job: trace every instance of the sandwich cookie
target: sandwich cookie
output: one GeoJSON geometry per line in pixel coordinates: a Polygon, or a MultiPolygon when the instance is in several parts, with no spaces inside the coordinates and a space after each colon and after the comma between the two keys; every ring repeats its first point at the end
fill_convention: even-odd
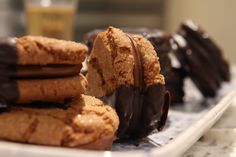
{"type": "Polygon", "coordinates": [[[86,56],[88,50],[86,46],[79,43],[54,39],[44,37],[28,36],[18,38],[10,38],[0,39],[0,101],[1,107],[7,107],[7,104],[18,104],[29,103],[37,101],[54,102],[64,102],[64,100],[74,98],[85,92],[87,84],[85,77],[79,74],[82,66],[82,63],[86,56]]]}
{"type": "Polygon", "coordinates": [[[120,119],[120,123],[118,131],[118,138],[125,138],[138,139],[146,136],[155,129],[160,130],[164,127],[167,117],[170,100],[169,94],[165,89],[165,83],[164,76],[160,74],[160,66],[156,52],[150,42],[140,35],[129,35],[118,29],[110,26],[106,31],[99,33],[94,41],[93,48],[88,60],[88,72],[87,77],[89,84],[87,92],[89,94],[101,98],[114,106],[120,119]]]}

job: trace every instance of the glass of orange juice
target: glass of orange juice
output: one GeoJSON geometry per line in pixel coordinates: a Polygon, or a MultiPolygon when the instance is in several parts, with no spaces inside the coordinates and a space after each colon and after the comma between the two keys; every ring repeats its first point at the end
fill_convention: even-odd
{"type": "Polygon", "coordinates": [[[43,36],[50,37],[67,40],[73,40],[74,36],[75,20],[76,16],[76,12],[78,5],[79,0],[24,0],[25,10],[27,21],[27,33],[30,35],[39,35],[43,36]]]}

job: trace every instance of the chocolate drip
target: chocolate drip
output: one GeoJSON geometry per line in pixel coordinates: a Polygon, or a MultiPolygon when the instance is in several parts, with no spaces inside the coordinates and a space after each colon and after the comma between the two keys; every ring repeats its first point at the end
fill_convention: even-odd
{"type": "Polygon", "coordinates": [[[133,50],[134,62],[134,85],[135,87],[139,87],[142,90],[144,87],[143,69],[142,64],[142,59],[139,49],[137,48],[137,44],[135,40],[131,36],[127,34],[127,35],[131,42],[133,50]]]}

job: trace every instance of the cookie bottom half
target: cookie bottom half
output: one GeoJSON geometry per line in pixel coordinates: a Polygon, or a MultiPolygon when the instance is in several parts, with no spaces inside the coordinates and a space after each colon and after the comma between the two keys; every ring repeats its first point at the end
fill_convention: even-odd
{"type": "Polygon", "coordinates": [[[18,106],[12,107],[10,111],[6,112],[0,113],[0,139],[5,140],[26,143],[45,145],[52,146],[59,146],[77,148],[100,150],[107,150],[111,149],[112,143],[115,138],[115,134],[119,124],[119,119],[116,113],[110,106],[106,105],[101,101],[93,97],[83,95],[75,101],[74,99],[66,109],[58,108],[38,108],[22,107],[18,106]]]}

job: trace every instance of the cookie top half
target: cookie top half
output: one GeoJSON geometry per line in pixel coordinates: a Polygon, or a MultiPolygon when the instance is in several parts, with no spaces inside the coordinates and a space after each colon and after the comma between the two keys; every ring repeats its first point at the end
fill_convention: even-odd
{"type": "Polygon", "coordinates": [[[123,85],[135,85],[138,79],[142,82],[142,86],[145,88],[152,84],[159,83],[164,85],[164,77],[160,73],[160,66],[157,55],[151,43],[143,37],[139,35],[129,35],[118,29],[110,26],[107,30],[98,34],[93,46],[92,52],[89,58],[88,67],[88,73],[87,77],[89,84],[89,92],[98,97],[106,95],[113,92],[118,86],[123,85]],[[144,77],[140,80],[140,74],[144,77]]]}
{"type": "Polygon", "coordinates": [[[87,47],[82,44],[70,41],[67,41],[38,36],[23,36],[25,37],[15,38],[0,39],[0,64],[7,64],[30,65],[38,65],[59,64],[81,64],[85,58],[88,51],[87,47]]]}

